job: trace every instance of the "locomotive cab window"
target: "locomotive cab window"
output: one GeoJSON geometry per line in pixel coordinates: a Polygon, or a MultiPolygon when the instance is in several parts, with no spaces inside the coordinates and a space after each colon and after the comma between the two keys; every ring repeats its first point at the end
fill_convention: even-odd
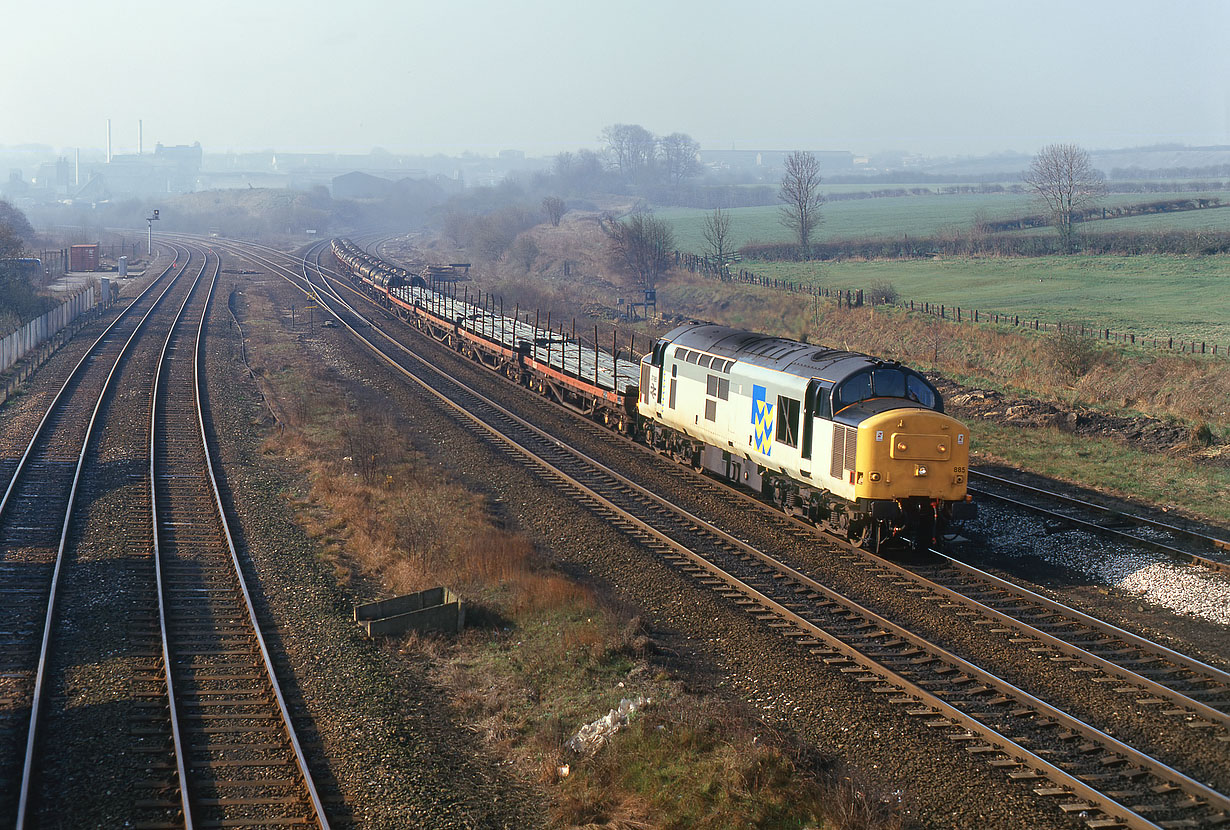
{"type": "Polygon", "coordinates": [[[800,401],[782,396],[778,396],[777,401],[776,433],[775,440],[790,447],[797,447],[799,438],[799,425],[800,401]]]}
{"type": "Polygon", "coordinates": [[[834,400],[833,410],[837,412],[858,402],[872,397],[871,372],[862,372],[845,381],[839,388],[834,400]]]}
{"type": "Polygon", "coordinates": [[[937,397],[933,388],[922,378],[916,375],[910,375],[907,379],[907,386],[906,397],[929,409],[936,409],[937,397]]]}

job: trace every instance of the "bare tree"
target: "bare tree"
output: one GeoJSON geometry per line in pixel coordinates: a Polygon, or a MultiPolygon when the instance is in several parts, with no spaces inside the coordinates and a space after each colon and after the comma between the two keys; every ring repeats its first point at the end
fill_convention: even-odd
{"type": "Polygon", "coordinates": [[[601,227],[610,240],[613,255],[625,267],[636,276],[645,289],[653,289],[659,277],[670,267],[675,243],[672,227],[664,221],[645,213],[635,213],[625,221],[618,221],[608,216],[601,219],[601,227]]]}
{"type": "Polygon", "coordinates": [[[4,200],[0,200],[0,226],[7,227],[12,236],[29,243],[33,243],[35,236],[35,232],[24,213],[4,200]]]}
{"type": "Polygon", "coordinates": [[[796,150],[787,157],[778,195],[783,204],[780,210],[780,221],[796,235],[804,256],[809,256],[809,245],[812,233],[822,222],[821,208],[825,200],[819,189],[821,181],[818,162],[811,153],[796,150]]]}
{"type": "Polygon", "coordinates": [[[558,197],[552,196],[547,196],[542,201],[542,207],[553,227],[558,227],[565,212],[566,208],[564,201],[558,197]]]}
{"type": "Polygon", "coordinates": [[[1105,192],[1104,178],[1101,172],[1094,168],[1088,152],[1074,144],[1052,144],[1043,148],[1034,159],[1023,180],[1043,205],[1060,236],[1062,249],[1069,254],[1075,249],[1074,217],[1082,210],[1095,204],[1098,196],[1105,192]]]}
{"type": "Polygon", "coordinates": [[[14,229],[7,225],[0,222],[0,257],[16,257],[22,255],[24,248],[24,244],[22,239],[14,229]]]}
{"type": "Polygon", "coordinates": [[[527,234],[523,233],[515,239],[509,251],[509,257],[524,270],[528,272],[539,256],[540,248],[533,238],[527,234]]]}
{"type": "Polygon", "coordinates": [[[601,135],[614,159],[614,164],[624,177],[634,180],[643,175],[653,163],[657,141],[654,135],[640,125],[615,124],[604,128],[601,135]]]}
{"type": "Polygon", "coordinates": [[[677,132],[661,138],[658,142],[660,164],[668,185],[676,189],[684,180],[700,174],[701,166],[698,157],[700,145],[687,134],[677,132]]]}
{"type": "Polygon", "coordinates": [[[709,254],[715,260],[719,273],[723,271],[734,250],[730,227],[730,213],[717,206],[711,213],[706,215],[702,227],[702,234],[708,246],[709,254]]]}

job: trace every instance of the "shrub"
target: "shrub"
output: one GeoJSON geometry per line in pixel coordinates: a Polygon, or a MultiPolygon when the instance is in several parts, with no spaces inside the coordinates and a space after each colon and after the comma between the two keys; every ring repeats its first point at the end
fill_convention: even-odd
{"type": "Polygon", "coordinates": [[[892,304],[896,304],[900,297],[899,293],[894,284],[888,281],[879,281],[872,284],[867,292],[867,298],[872,305],[892,304]]]}
{"type": "Polygon", "coordinates": [[[1088,373],[1100,362],[1101,352],[1095,340],[1064,330],[1051,339],[1047,347],[1047,355],[1052,366],[1073,384],[1088,373]]]}

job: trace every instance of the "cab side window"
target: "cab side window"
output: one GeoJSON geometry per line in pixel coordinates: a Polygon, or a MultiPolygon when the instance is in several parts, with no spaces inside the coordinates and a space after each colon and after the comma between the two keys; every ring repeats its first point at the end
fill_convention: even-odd
{"type": "Polygon", "coordinates": [[[778,396],[777,401],[776,433],[775,440],[791,447],[797,447],[799,438],[799,425],[800,401],[782,396],[778,396]]]}

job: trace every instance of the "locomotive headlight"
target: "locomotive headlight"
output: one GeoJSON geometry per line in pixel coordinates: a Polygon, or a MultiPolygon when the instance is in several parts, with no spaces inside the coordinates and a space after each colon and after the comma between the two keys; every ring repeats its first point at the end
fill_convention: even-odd
{"type": "Polygon", "coordinates": [[[870,472],[869,477],[872,482],[879,482],[881,479],[881,474],[878,472],[870,472]]]}
{"type": "Polygon", "coordinates": [[[925,477],[928,473],[926,465],[920,464],[915,465],[915,477],[925,477]]]}
{"type": "Polygon", "coordinates": [[[942,443],[937,445],[937,451],[942,454],[947,452],[947,445],[942,443]]]}
{"type": "Polygon", "coordinates": [[[907,444],[903,441],[898,441],[896,445],[896,449],[900,452],[905,452],[907,449],[907,444]]]}

